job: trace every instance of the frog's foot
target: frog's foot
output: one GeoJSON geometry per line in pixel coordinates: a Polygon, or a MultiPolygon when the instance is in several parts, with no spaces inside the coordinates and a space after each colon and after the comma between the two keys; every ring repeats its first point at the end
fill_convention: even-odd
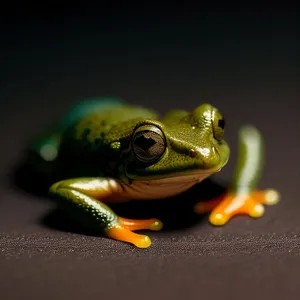
{"type": "Polygon", "coordinates": [[[195,212],[199,213],[199,214],[211,212],[209,218],[210,223],[214,225],[219,226],[226,224],[230,219],[236,215],[246,214],[254,218],[261,217],[264,213],[264,205],[275,205],[279,200],[279,193],[272,189],[267,189],[269,190],[257,191],[250,194],[236,194],[228,192],[215,199],[209,201],[196,204],[195,208],[195,212]]]}
{"type": "Polygon", "coordinates": [[[145,235],[137,234],[131,231],[140,230],[149,230],[158,231],[162,229],[163,225],[161,221],[157,219],[136,220],[123,218],[119,217],[118,223],[106,230],[106,234],[107,236],[116,240],[122,241],[134,244],[137,248],[147,248],[151,245],[151,241],[149,237],[145,235]]]}

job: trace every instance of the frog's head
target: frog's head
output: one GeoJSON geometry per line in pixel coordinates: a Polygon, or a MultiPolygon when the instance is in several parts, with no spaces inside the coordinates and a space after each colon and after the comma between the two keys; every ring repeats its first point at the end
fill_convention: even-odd
{"type": "Polygon", "coordinates": [[[225,123],[224,118],[216,108],[208,104],[202,104],[190,113],[181,118],[165,123],[154,120],[145,120],[136,124],[131,138],[129,155],[125,161],[125,172],[127,177],[134,180],[157,179],[175,177],[189,175],[194,175],[199,179],[208,177],[212,174],[221,170],[228,160],[230,151],[227,143],[223,140],[225,123]]]}

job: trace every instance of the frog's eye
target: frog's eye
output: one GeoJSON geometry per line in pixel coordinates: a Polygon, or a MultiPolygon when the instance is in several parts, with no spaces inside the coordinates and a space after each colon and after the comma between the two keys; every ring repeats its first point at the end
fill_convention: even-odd
{"type": "Polygon", "coordinates": [[[214,111],[212,117],[213,133],[215,138],[220,141],[221,140],[223,139],[224,135],[225,125],[226,125],[224,117],[217,111],[214,111]]]}
{"type": "Polygon", "coordinates": [[[163,134],[161,130],[155,126],[149,126],[145,125],[147,126],[142,126],[136,130],[132,142],[133,151],[138,159],[143,162],[153,162],[159,159],[165,151],[166,147],[166,142],[163,134]]]}

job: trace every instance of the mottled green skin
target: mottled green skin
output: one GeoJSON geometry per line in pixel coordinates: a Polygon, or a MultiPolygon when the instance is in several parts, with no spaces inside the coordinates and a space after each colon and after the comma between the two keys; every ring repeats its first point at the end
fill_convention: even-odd
{"type": "Polygon", "coordinates": [[[60,148],[60,152],[58,158],[63,164],[70,162],[70,165],[76,161],[76,173],[81,163],[87,167],[86,173],[90,176],[93,174],[101,174],[104,176],[112,176],[115,178],[121,175],[118,169],[123,162],[121,158],[123,151],[128,145],[135,126],[141,121],[148,119],[155,119],[158,117],[156,113],[142,108],[123,105],[114,108],[108,107],[102,108],[94,113],[90,114],[77,122],[64,133],[60,148]],[[77,163],[79,161],[79,166],[77,163]]]}
{"type": "MultiPolygon", "coordinates": [[[[210,116],[205,116],[205,112],[209,114],[213,108],[209,105],[202,105],[191,112],[179,110],[172,111],[161,117],[154,111],[121,103],[112,107],[108,105],[74,122],[66,130],[54,133],[57,141],[58,156],[51,163],[56,174],[68,172],[65,178],[76,176],[91,176],[100,175],[105,176],[122,177],[125,181],[124,167],[130,179],[156,178],[170,176],[175,176],[193,171],[201,170],[213,173],[226,164],[229,156],[229,148],[225,141],[217,141],[213,135],[210,116]],[[132,152],[124,154],[124,149],[130,147],[130,143],[134,130],[143,124],[150,124],[158,126],[163,132],[166,138],[168,146],[164,155],[159,161],[147,166],[138,167],[135,163],[135,158],[132,152]],[[197,160],[189,155],[189,149],[195,149],[198,153],[197,160]],[[200,152],[205,151],[205,156],[200,152]]],[[[41,143],[35,143],[34,150],[38,153],[41,147],[41,143]]]]}
{"type": "MultiPolygon", "coordinates": [[[[106,194],[101,185],[111,179],[124,185],[141,180],[148,180],[204,173],[209,175],[218,171],[227,163],[230,151],[228,145],[223,139],[223,130],[218,125],[218,120],[223,118],[216,109],[208,104],[200,105],[192,111],[174,110],[161,117],[155,112],[149,109],[129,105],[118,99],[106,98],[86,102],[73,108],[52,129],[48,135],[42,137],[32,144],[31,151],[35,156],[34,164],[59,181],[51,186],[50,193],[59,203],[76,216],[85,225],[105,231],[118,223],[118,217],[105,203],[94,197],[93,190],[97,189],[104,200],[106,194]],[[164,153],[157,161],[146,164],[138,161],[132,149],[132,138],[135,130],[142,125],[147,125],[159,127],[166,141],[166,149],[164,153]],[[46,155],[42,150],[45,145],[52,146],[46,155]]],[[[254,170],[252,178],[245,183],[249,189],[253,189],[259,174],[254,170]]],[[[244,167],[248,150],[244,148],[236,174],[241,174],[240,166],[244,167]]],[[[236,189],[241,176],[237,176],[232,187],[236,189]]],[[[243,145],[247,147],[247,140],[242,134],[241,139],[243,145]]],[[[247,134],[251,134],[250,128],[247,134]]]]}
{"type": "Polygon", "coordinates": [[[80,157],[80,162],[89,165],[92,175],[100,169],[103,175],[118,177],[126,177],[123,171],[125,167],[130,179],[149,178],[156,178],[170,176],[175,176],[180,173],[189,173],[193,170],[203,169],[212,172],[226,164],[229,154],[229,149],[225,141],[220,142],[214,139],[210,122],[203,117],[203,113],[213,108],[209,106],[201,106],[200,111],[196,109],[192,114],[182,111],[179,117],[176,113],[170,113],[165,117],[159,119],[159,115],[150,110],[131,106],[120,106],[112,110],[108,108],[89,115],[67,130],[63,137],[60,148],[59,159],[64,162],[77,163],[80,157]],[[135,163],[135,157],[131,150],[124,156],[124,149],[130,147],[131,138],[135,129],[144,124],[156,125],[162,130],[166,138],[168,146],[166,152],[160,160],[146,167],[138,167],[135,163]],[[189,156],[189,149],[198,150],[198,159],[189,156]],[[199,153],[203,149],[207,151],[205,155],[199,153]],[[216,153],[215,149],[220,151],[216,153]]]}

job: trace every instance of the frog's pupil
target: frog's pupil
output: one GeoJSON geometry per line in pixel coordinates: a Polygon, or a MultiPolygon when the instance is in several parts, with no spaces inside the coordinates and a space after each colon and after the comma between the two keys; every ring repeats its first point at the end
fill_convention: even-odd
{"type": "Polygon", "coordinates": [[[135,141],[135,144],[141,148],[145,151],[152,147],[152,146],[156,144],[156,141],[150,137],[147,137],[143,135],[139,136],[135,141]]]}
{"type": "Polygon", "coordinates": [[[224,119],[220,119],[218,122],[218,127],[222,128],[223,130],[225,126],[225,120],[224,119]]]}

